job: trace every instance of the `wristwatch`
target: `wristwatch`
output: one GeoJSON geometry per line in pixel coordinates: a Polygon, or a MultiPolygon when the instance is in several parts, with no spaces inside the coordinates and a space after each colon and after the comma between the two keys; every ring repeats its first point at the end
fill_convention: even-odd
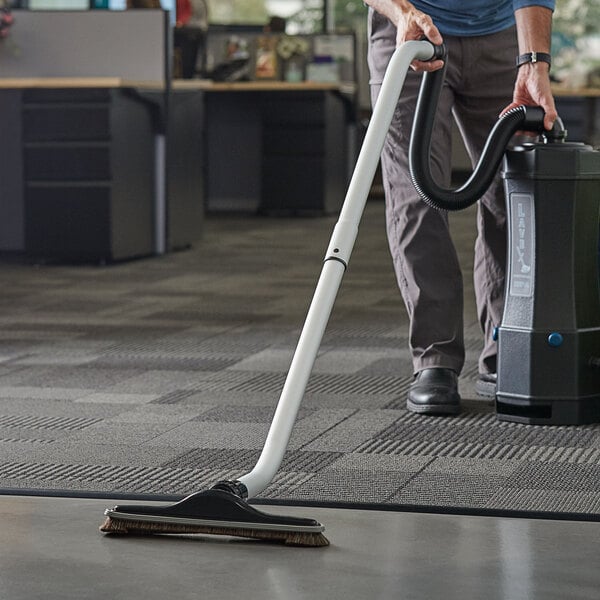
{"type": "Polygon", "coordinates": [[[530,52],[518,56],[516,60],[516,64],[517,68],[518,68],[525,64],[529,63],[544,62],[551,66],[551,55],[547,53],[541,52],[530,52]]]}

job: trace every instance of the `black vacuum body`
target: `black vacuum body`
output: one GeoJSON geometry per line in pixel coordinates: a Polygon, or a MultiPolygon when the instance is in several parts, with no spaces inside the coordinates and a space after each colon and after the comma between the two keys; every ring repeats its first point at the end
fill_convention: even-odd
{"type": "Polygon", "coordinates": [[[558,136],[548,138],[545,143],[522,144],[506,151],[503,170],[507,206],[508,252],[507,278],[503,319],[497,331],[498,353],[498,373],[496,403],[498,419],[523,423],[563,425],[600,422],[600,291],[598,258],[600,201],[600,153],[588,145],[566,142],[558,136]]]}
{"type": "Polygon", "coordinates": [[[443,188],[433,179],[429,162],[431,140],[438,100],[444,81],[445,66],[441,70],[425,73],[417,102],[409,152],[411,176],[416,189],[426,203],[439,210],[460,210],[475,203],[488,188],[502,161],[507,205],[508,250],[505,306],[501,325],[495,329],[498,345],[496,408],[498,419],[530,424],[566,425],[600,422],[600,285],[599,281],[600,175],[600,152],[585,144],[568,142],[562,120],[557,119],[551,131],[545,131],[543,125],[544,114],[541,108],[521,106],[509,110],[497,121],[489,135],[479,161],[467,182],[455,190],[443,188]],[[509,147],[516,131],[541,133],[540,141],[509,147]]]}

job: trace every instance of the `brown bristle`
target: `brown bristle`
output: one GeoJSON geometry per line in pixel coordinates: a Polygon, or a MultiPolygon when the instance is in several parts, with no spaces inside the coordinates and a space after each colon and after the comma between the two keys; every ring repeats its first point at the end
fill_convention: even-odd
{"type": "Polygon", "coordinates": [[[151,535],[158,534],[196,534],[219,535],[238,537],[251,538],[280,543],[293,546],[320,547],[328,546],[330,541],[321,533],[252,529],[219,527],[170,523],[157,523],[153,522],[124,520],[108,517],[100,527],[100,531],[111,534],[151,535]]]}

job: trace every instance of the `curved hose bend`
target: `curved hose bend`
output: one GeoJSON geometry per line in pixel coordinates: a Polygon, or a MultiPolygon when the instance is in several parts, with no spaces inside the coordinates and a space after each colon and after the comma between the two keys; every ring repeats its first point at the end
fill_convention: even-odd
{"type": "Polygon", "coordinates": [[[523,130],[544,132],[543,122],[544,114],[542,108],[521,106],[508,110],[496,123],[489,135],[478,163],[466,183],[455,190],[441,188],[432,177],[429,160],[431,139],[438,100],[444,79],[445,67],[439,70],[425,73],[418,98],[409,151],[409,161],[411,177],[416,190],[424,201],[433,208],[450,211],[461,210],[473,204],[486,192],[494,177],[509,141],[516,131],[523,130]]]}

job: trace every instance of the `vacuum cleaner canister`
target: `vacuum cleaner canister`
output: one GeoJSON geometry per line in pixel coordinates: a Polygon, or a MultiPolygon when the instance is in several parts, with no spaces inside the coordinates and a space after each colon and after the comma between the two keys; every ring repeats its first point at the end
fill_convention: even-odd
{"type": "Polygon", "coordinates": [[[497,417],[502,420],[532,424],[565,425],[600,422],[600,296],[598,272],[600,193],[600,152],[584,144],[567,142],[564,124],[558,118],[550,132],[543,129],[543,112],[540,108],[520,106],[507,111],[498,121],[488,137],[480,159],[468,181],[455,191],[442,188],[433,180],[429,163],[431,135],[439,94],[443,84],[443,74],[437,71],[425,74],[419,95],[410,145],[410,170],[415,187],[425,202],[440,210],[460,210],[476,202],[487,189],[503,158],[508,224],[508,264],[503,319],[495,333],[498,343],[498,365],[496,395],[497,417]],[[538,132],[542,140],[508,149],[513,134],[518,129],[538,132]]]}
{"type": "Polygon", "coordinates": [[[538,424],[564,425],[600,422],[600,297],[598,273],[598,261],[600,198],[600,153],[588,145],[565,142],[563,136],[548,136],[545,143],[526,144],[507,151],[503,170],[508,212],[508,272],[503,319],[498,331],[498,355],[497,414],[501,420],[538,424]]]}

